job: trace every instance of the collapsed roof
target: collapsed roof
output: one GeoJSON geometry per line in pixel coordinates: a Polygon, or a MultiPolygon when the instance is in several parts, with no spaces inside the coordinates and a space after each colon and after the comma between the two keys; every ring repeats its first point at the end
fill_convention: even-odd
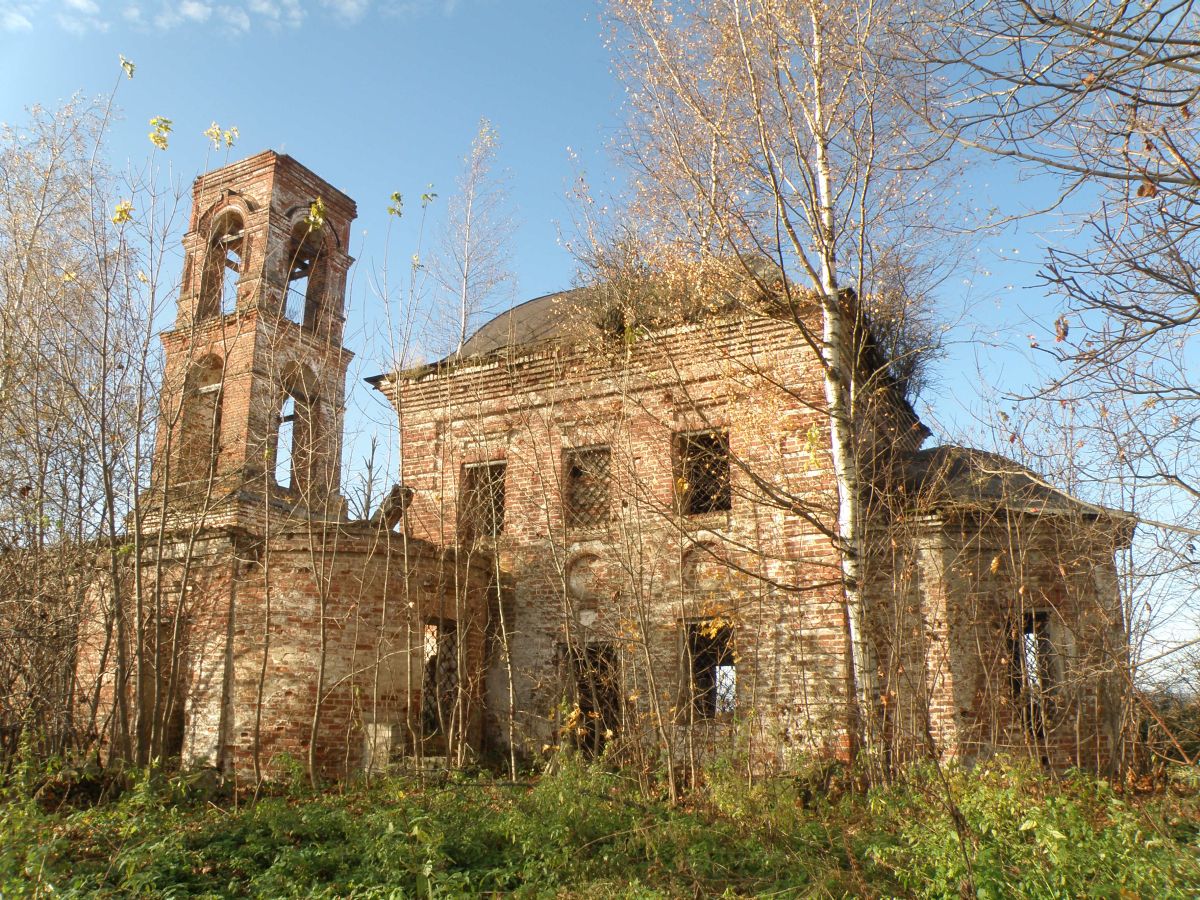
{"type": "Polygon", "coordinates": [[[941,509],[950,508],[991,509],[1042,515],[1081,515],[1093,518],[1128,519],[1127,513],[1082,501],[1055,487],[1033,471],[1011,459],[986,451],[954,445],[941,445],[917,451],[907,461],[904,474],[906,492],[921,505],[941,509]]]}

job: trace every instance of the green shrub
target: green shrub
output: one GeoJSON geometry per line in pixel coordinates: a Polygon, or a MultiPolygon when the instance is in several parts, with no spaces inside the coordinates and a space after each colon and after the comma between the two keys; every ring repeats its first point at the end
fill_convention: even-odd
{"type": "Polygon", "coordinates": [[[1038,771],[997,764],[972,771],[916,769],[900,782],[864,793],[852,791],[845,770],[817,766],[747,788],[739,765],[718,766],[677,807],[640,793],[636,780],[567,756],[556,774],[522,785],[457,775],[429,784],[394,776],[324,794],[290,787],[252,803],[218,804],[189,777],[139,772],[121,798],[87,808],[50,812],[11,788],[0,804],[0,895],[91,897],[421,897],[490,894],[529,896],[857,895],[959,897],[973,885],[979,897],[1194,896],[1200,891],[1200,812],[1195,773],[1178,772],[1171,791],[1140,798],[1121,796],[1103,781],[1077,774],[1058,781],[1038,771]]]}
{"type": "Polygon", "coordinates": [[[888,837],[870,849],[869,859],[882,866],[911,893],[927,897],[958,897],[971,885],[980,898],[1108,896],[1195,897],[1200,891],[1200,850],[1193,798],[1190,822],[1173,814],[1169,799],[1161,798],[1156,808],[1117,796],[1106,782],[1077,772],[1057,781],[1044,772],[1022,767],[987,765],[968,772],[956,767],[939,776],[931,768],[918,773],[908,784],[872,795],[870,802],[888,837]]]}

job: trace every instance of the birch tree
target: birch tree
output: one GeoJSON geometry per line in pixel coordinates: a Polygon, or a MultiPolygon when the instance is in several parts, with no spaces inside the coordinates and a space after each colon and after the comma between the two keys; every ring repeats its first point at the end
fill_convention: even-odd
{"type": "Polygon", "coordinates": [[[884,52],[889,25],[898,10],[888,2],[829,4],[814,0],[705,0],[685,7],[656,0],[614,0],[608,4],[617,69],[628,88],[630,124],[625,150],[637,174],[634,210],[650,244],[756,281],[765,294],[781,289],[788,314],[819,360],[829,423],[828,440],[837,496],[830,532],[840,556],[848,641],[848,730],[853,739],[869,739],[869,718],[875,704],[874,663],[864,628],[864,512],[867,487],[854,428],[857,413],[884,378],[894,385],[906,379],[905,365],[920,362],[932,344],[903,326],[924,321],[918,313],[939,273],[930,251],[945,232],[931,227],[946,204],[947,168],[936,164],[943,144],[896,97],[923,91],[920,72],[884,52]],[[893,365],[865,366],[861,336],[869,319],[894,321],[893,365]],[[772,273],[784,274],[779,288],[772,273]]]}
{"type": "Polygon", "coordinates": [[[505,175],[496,170],[496,156],[500,146],[498,132],[487,119],[481,119],[476,134],[464,159],[455,194],[448,201],[446,219],[439,245],[431,262],[432,271],[443,296],[439,311],[445,324],[447,350],[456,351],[462,347],[482,315],[494,310],[507,288],[512,288],[514,276],[510,269],[511,240],[516,227],[511,215],[505,175]]]}

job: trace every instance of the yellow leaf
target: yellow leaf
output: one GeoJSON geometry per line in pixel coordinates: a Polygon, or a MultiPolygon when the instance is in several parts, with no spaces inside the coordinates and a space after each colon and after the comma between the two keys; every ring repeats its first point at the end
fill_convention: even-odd
{"type": "Polygon", "coordinates": [[[310,205],[309,213],[304,219],[310,230],[314,231],[322,228],[325,222],[325,216],[326,210],[322,198],[318,196],[310,205]]]}
{"type": "Polygon", "coordinates": [[[134,208],[131,201],[127,200],[122,200],[116,206],[111,221],[117,225],[122,225],[132,221],[132,213],[134,208]]]}
{"type": "Polygon", "coordinates": [[[233,126],[226,130],[222,130],[218,123],[213,121],[208,129],[201,133],[212,142],[214,151],[220,149],[223,143],[226,148],[231,148],[239,137],[239,131],[237,126],[233,126]]]}
{"type": "Polygon", "coordinates": [[[158,116],[148,120],[153,130],[149,133],[148,137],[155,147],[161,150],[166,150],[168,147],[168,136],[172,129],[173,125],[172,121],[167,118],[158,116]]]}

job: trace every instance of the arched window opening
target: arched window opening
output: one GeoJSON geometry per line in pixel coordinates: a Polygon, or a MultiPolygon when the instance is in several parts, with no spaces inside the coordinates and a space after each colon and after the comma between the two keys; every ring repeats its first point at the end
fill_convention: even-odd
{"type": "Polygon", "coordinates": [[[284,314],[286,318],[303,325],[307,329],[316,329],[323,308],[326,279],[326,251],[321,232],[313,229],[306,223],[302,222],[294,229],[289,246],[287,286],[284,305],[284,314]]]}
{"type": "Polygon", "coordinates": [[[180,481],[191,481],[207,478],[215,473],[220,451],[223,373],[222,361],[215,357],[208,357],[194,365],[189,373],[185,387],[185,397],[181,412],[181,435],[179,461],[180,481]]]}
{"type": "Polygon", "coordinates": [[[274,479],[278,486],[290,490],[293,486],[293,463],[295,446],[296,402],[295,397],[289,394],[285,399],[280,412],[277,430],[274,479]]]}
{"type": "Polygon", "coordinates": [[[206,247],[198,313],[198,318],[203,319],[228,314],[236,310],[238,281],[243,268],[244,231],[241,218],[231,212],[221,217],[214,226],[210,239],[206,247]]]}
{"type": "Polygon", "coordinates": [[[273,465],[273,476],[276,485],[290,492],[306,492],[311,486],[311,471],[315,457],[318,403],[315,394],[315,379],[311,371],[304,367],[294,367],[283,380],[284,390],[275,430],[273,465]]]}

